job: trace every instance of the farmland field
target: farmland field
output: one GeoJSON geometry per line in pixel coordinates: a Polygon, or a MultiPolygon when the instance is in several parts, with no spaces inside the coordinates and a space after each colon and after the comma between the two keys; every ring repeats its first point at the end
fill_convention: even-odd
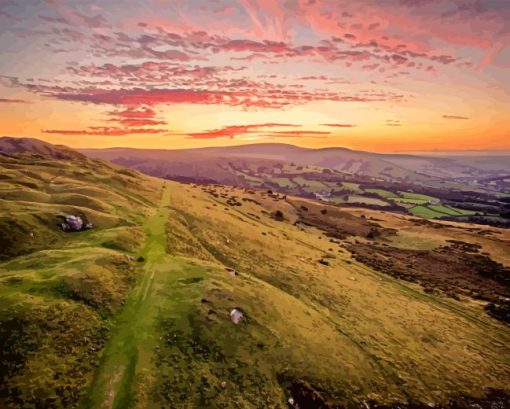
{"type": "Polygon", "coordinates": [[[403,198],[408,199],[414,199],[422,201],[434,201],[439,200],[438,198],[427,195],[414,193],[406,192],[399,192],[399,193],[403,198]]]}
{"type": "Polygon", "coordinates": [[[364,191],[370,193],[374,193],[384,198],[398,198],[398,195],[392,192],[386,190],[378,189],[374,189],[366,188],[368,189],[364,189],[364,191]]]}
{"type": "Polygon", "coordinates": [[[421,199],[417,198],[397,198],[393,197],[389,199],[392,200],[397,203],[413,204],[418,205],[427,204],[428,202],[428,200],[421,199]]]}
{"type": "Polygon", "coordinates": [[[436,208],[433,206],[424,206],[418,205],[409,209],[410,213],[414,214],[414,215],[426,218],[437,218],[445,216],[445,213],[434,210],[436,208]]]}
{"type": "Polygon", "coordinates": [[[348,199],[346,202],[343,198],[339,197],[333,197],[329,198],[329,200],[335,203],[362,203],[371,205],[382,206],[388,206],[389,204],[383,200],[375,198],[362,196],[360,195],[348,195],[348,199]]]}
{"type": "Polygon", "coordinates": [[[362,193],[362,189],[360,189],[360,185],[356,183],[347,182],[343,182],[342,185],[344,189],[349,190],[355,193],[362,193]]]}

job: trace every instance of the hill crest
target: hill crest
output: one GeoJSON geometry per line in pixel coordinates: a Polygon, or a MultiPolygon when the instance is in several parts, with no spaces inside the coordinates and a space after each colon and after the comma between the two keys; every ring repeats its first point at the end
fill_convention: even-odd
{"type": "Polygon", "coordinates": [[[85,156],[77,151],[63,145],[55,145],[35,138],[23,137],[19,138],[15,137],[4,136],[0,138],[0,153],[8,156],[28,154],[31,155],[39,155],[41,156],[59,160],[86,159],[85,156]]]}

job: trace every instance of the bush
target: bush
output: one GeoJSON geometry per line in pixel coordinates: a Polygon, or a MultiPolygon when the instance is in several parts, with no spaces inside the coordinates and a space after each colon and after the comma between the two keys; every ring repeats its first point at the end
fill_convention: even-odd
{"type": "Polygon", "coordinates": [[[274,216],[273,216],[275,220],[279,221],[283,221],[284,220],[284,216],[282,212],[279,210],[277,210],[274,214],[274,216]]]}

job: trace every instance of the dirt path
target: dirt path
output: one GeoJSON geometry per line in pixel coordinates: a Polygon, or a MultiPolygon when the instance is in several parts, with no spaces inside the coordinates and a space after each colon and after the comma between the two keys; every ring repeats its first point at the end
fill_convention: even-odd
{"type": "MultiPolygon", "coordinates": [[[[182,305],[182,299],[191,301],[200,294],[197,286],[192,289],[179,287],[179,281],[191,275],[196,276],[204,273],[201,268],[184,259],[167,255],[166,250],[167,243],[165,227],[168,216],[169,190],[167,184],[163,192],[161,205],[157,212],[147,220],[145,226],[147,241],[142,255],[146,260],[141,274],[137,283],[131,292],[112,332],[101,363],[84,407],[103,409],[127,408],[133,400],[135,389],[137,389],[137,395],[146,395],[144,389],[150,388],[153,352],[158,343],[160,335],[157,323],[162,312],[166,315],[176,313],[187,305],[182,305]],[[183,290],[187,294],[180,294],[183,290]]],[[[146,400],[141,407],[151,407],[150,402],[146,400]]]]}

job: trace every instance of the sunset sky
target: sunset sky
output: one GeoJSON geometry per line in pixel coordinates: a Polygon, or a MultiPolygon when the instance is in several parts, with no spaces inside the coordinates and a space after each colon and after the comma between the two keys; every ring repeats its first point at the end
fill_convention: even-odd
{"type": "Polygon", "coordinates": [[[355,149],[382,151],[412,151],[462,149],[510,149],[510,1],[502,0],[372,0],[187,0],[105,1],[67,0],[0,0],[0,135],[30,136],[74,147],[102,147],[123,146],[161,148],[219,146],[260,142],[281,142],[310,147],[343,146],[355,149]]]}

